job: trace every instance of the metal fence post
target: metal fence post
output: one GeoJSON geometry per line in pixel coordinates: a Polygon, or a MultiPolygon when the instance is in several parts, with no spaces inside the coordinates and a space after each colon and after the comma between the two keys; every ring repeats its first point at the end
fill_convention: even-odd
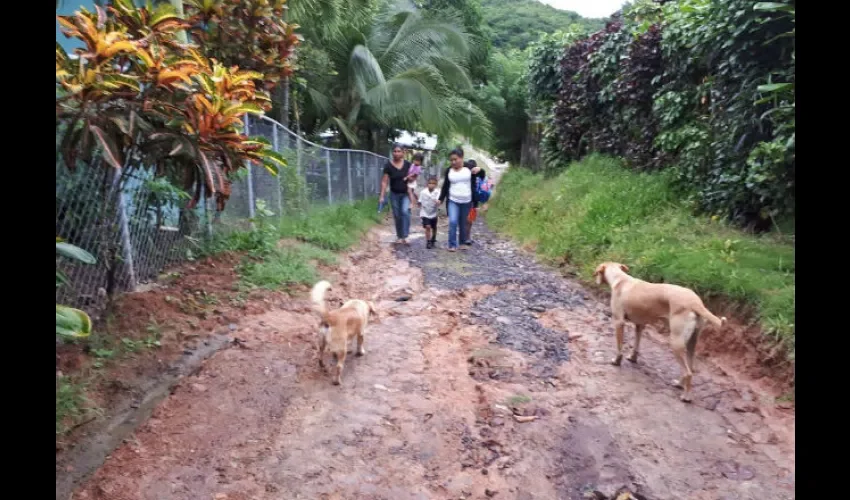
{"type": "Polygon", "coordinates": [[[332,187],[331,169],[330,160],[330,150],[326,150],[326,163],[327,181],[328,201],[329,205],[333,204],[332,187]]]}
{"type": "Polygon", "coordinates": [[[255,205],[253,183],[252,166],[250,162],[246,164],[247,171],[247,175],[246,179],[247,183],[248,199],[248,208],[249,218],[252,219],[255,217],[255,205]]]}
{"type": "Polygon", "coordinates": [[[302,151],[301,138],[298,136],[296,136],[297,161],[297,173],[300,178],[302,170],[302,151]]]}
{"type": "MultiPolygon", "coordinates": [[[[377,183],[373,185],[374,194],[379,194],[380,190],[380,182],[377,183]]],[[[379,169],[380,167],[380,159],[376,158],[375,159],[376,165],[379,169]]],[[[378,170],[374,170],[378,173],[379,180],[382,175],[378,170]]]]}
{"type": "Polygon", "coordinates": [[[299,210],[303,210],[306,206],[309,200],[309,195],[306,182],[306,176],[302,178],[302,141],[300,136],[295,135],[296,147],[296,164],[297,190],[297,206],[300,206],[299,210]]]}
{"type": "Polygon", "coordinates": [[[203,211],[205,220],[206,232],[208,238],[212,238],[213,234],[213,230],[212,221],[210,217],[210,212],[208,204],[208,200],[206,194],[206,190],[205,183],[202,183],[201,188],[201,198],[203,205],[203,211]]]}
{"type": "MultiPolygon", "coordinates": [[[[280,181],[281,179],[281,171],[279,170],[277,178],[277,191],[278,195],[277,200],[278,216],[281,217],[283,216],[283,206],[282,202],[283,194],[283,188],[280,181]]],[[[272,126],[272,140],[273,148],[275,152],[280,153],[278,133],[277,132],[277,123],[273,121],[272,126]]]]}
{"type": "MultiPolygon", "coordinates": [[[[246,181],[247,179],[248,203],[248,211],[250,220],[255,218],[255,208],[252,173],[252,167],[250,162],[246,162],[247,174],[246,181]]],[[[245,134],[250,135],[249,115],[245,114],[245,134]]]]}
{"type": "Polygon", "coordinates": [[[137,286],[135,272],[133,251],[131,242],[124,195],[120,182],[124,170],[115,170],[113,174],[113,180],[112,189],[116,190],[118,210],[118,220],[120,231],[120,235],[122,250],[122,258],[125,264],[128,276],[128,291],[134,291],[137,286]]]}
{"type": "Polygon", "coordinates": [[[364,198],[369,196],[368,187],[368,178],[367,174],[369,169],[368,168],[366,160],[366,154],[361,152],[361,164],[363,172],[362,174],[363,178],[363,187],[364,189],[363,194],[364,198]]]}
{"type": "Polygon", "coordinates": [[[351,173],[351,164],[350,151],[346,151],[347,163],[347,175],[348,185],[349,201],[352,202],[354,201],[353,189],[351,173]]]}

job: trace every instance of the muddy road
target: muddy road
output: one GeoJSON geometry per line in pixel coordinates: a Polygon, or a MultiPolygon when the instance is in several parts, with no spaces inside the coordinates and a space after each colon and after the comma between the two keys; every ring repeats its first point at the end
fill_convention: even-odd
{"type": "MultiPolygon", "coordinates": [[[[233,335],[243,341],[211,357],[195,375],[185,378],[145,422],[71,498],[78,499],[388,499],[580,499],[590,489],[608,494],[625,485],[653,500],[794,499],[795,454],[793,409],[782,409],[755,383],[739,377],[712,358],[698,360],[693,405],[682,404],[670,383],[679,369],[661,334],[647,332],[639,364],[612,368],[613,331],[606,307],[580,286],[543,267],[476,223],[474,249],[456,253],[425,249],[420,228],[411,236],[412,246],[393,250],[389,244],[394,238],[387,224],[371,232],[330,279],[336,288],[328,295],[338,304],[347,297],[371,298],[377,302],[382,318],[368,330],[365,357],[350,357],[339,388],[317,367],[314,337],[317,324],[305,297],[263,314],[243,319],[233,335]]],[[[446,229],[441,226],[437,241],[445,243],[446,229]]]]}

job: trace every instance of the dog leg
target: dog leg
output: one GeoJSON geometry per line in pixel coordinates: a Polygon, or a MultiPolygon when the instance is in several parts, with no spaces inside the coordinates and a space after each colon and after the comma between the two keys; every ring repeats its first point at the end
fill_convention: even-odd
{"type": "Polygon", "coordinates": [[[695,354],[695,351],[700,331],[702,325],[700,320],[698,319],[692,332],[685,342],[685,354],[684,359],[687,375],[683,382],[683,389],[684,391],[680,399],[684,402],[692,402],[691,392],[695,354]]]}
{"type": "Polygon", "coordinates": [[[342,380],[342,374],[344,367],[345,360],[347,352],[346,353],[347,349],[341,352],[337,357],[336,362],[336,371],[334,381],[334,385],[340,385],[342,380]]]}
{"type": "Polygon", "coordinates": [[[321,333],[318,342],[318,363],[320,368],[324,369],[324,363],[323,359],[326,343],[324,335],[321,333]]]}
{"type": "Polygon", "coordinates": [[[671,337],[671,348],[673,351],[674,355],[682,370],[682,377],[673,380],[672,383],[673,386],[680,389],[684,388],[684,381],[687,375],[687,371],[685,363],[685,348],[683,344],[677,340],[675,342],[671,337]]]}
{"type": "Polygon", "coordinates": [[[615,366],[620,366],[623,357],[624,323],[622,320],[615,320],[615,330],[617,353],[615,357],[610,363],[615,366]]]}
{"type": "Polygon", "coordinates": [[[679,380],[675,380],[672,384],[684,390],[679,399],[684,402],[692,402],[690,393],[693,374],[692,367],[692,358],[689,358],[689,345],[693,342],[695,347],[694,333],[698,325],[696,316],[691,312],[688,316],[674,318],[670,320],[671,332],[670,344],[678,362],[682,368],[683,374],[679,380]]]}
{"type": "Polygon", "coordinates": [[[362,331],[358,333],[357,338],[357,345],[358,343],[357,354],[358,356],[362,356],[366,354],[366,352],[364,346],[364,338],[363,333],[362,331]]]}
{"type": "Polygon", "coordinates": [[[627,358],[629,362],[635,363],[637,362],[639,351],[639,347],[641,340],[642,335],[645,325],[639,325],[635,324],[635,343],[631,355],[627,358]]]}

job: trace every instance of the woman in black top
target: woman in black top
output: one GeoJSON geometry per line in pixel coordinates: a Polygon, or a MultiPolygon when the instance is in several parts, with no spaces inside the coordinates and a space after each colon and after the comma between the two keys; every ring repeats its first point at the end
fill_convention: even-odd
{"type": "Polygon", "coordinates": [[[411,163],[403,159],[404,151],[400,145],[394,145],[392,151],[392,160],[387,162],[384,167],[380,195],[380,200],[384,199],[388,185],[390,189],[390,204],[392,208],[396,231],[399,244],[408,244],[407,240],[410,224],[410,200],[408,193],[407,178],[411,163]]]}

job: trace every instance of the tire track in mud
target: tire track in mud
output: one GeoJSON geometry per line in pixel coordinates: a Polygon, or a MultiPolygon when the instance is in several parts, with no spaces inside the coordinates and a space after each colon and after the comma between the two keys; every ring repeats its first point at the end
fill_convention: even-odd
{"type": "MultiPolygon", "coordinates": [[[[615,369],[607,364],[614,340],[606,309],[576,284],[539,265],[477,223],[474,235],[483,242],[464,252],[425,250],[420,231],[413,234],[411,246],[390,250],[392,235],[387,225],[377,229],[328,276],[334,285],[329,299],[339,305],[349,296],[376,300],[381,317],[367,332],[365,357],[347,360],[342,387],[333,386],[317,365],[314,338],[317,323],[305,299],[261,315],[244,318],[234,335],[244,342],[211,358],[196,375],[185,379],[73,498],[78,499],[461,499],[577,499],[593,488],[609,495],[624,484],[652,499],[793,499],[793,415],[790,427],[739,383],[698,362],[694,406],[679,404],[677,390],[667,385],[678,367],[662,342],[646,339],[640,364],[615,369]]],[[[437,235],[444,242],[444,226],[437,235]]]]}

